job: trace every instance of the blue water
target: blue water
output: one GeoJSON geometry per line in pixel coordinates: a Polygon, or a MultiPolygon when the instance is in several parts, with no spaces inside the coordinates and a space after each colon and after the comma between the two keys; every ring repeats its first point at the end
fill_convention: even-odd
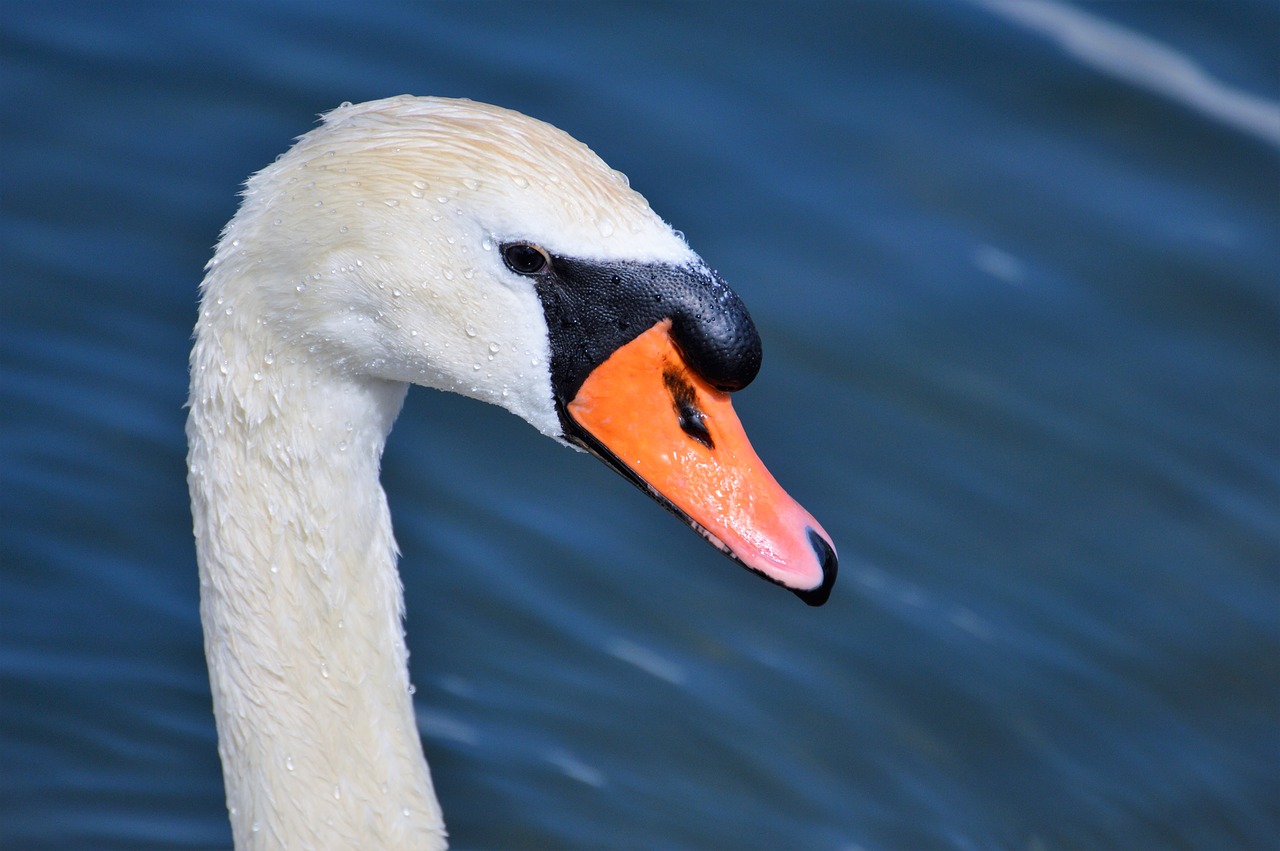
{"type": "Polygon", "coordinates": [[[185,361],[201,270],[243,180],[336,104],[406,92],[470,97],[514,107],[568,129],[629,178],[745,298],[765,339],[765,369],[735,403],[762,457],[837,540],[843,570],[830,604],[816,611],[734,567],[602,466],[555,446],[509,415],[459,398],[415,390],[392,436],[384,471],[401,545],[419,725],[458,848],[984,849],[1280,847],[1280,59],[1280,6],[1267,2],[1089,4],[989,2],[753,4],[1,4],[0,373],[0,848],[204,848],[230,845],[201,642],[184,470],[185,361]]]}

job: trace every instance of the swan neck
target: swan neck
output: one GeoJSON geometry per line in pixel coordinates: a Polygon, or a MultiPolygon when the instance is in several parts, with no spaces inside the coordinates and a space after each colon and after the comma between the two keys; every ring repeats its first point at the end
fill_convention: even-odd
{"type": "Polygon", "coordinates": [[[311,365],[303,353],[254,347],[253,335],[215,310],[203,313],[192,357],[192,390],[188,423],[189,477],[200,576],[202,621],[231,822],[237,848],[444,848],[444,828],[415,723],[401,622],[403,606],[389,513],[378,475],[385,438],[403,401],[406,385],[342,374],[311,365]]]}

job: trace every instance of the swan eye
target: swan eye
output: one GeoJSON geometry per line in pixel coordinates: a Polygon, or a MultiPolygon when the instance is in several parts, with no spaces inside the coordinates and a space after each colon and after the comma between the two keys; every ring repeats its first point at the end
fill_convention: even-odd
{"type": "Polygon", "coordinates": [[[536,274],[546,269],[550,262],[545,252],[535,246],[525,243],[512,243],[502,247],[502,256],[508,268],[521,275],[531,275],[536,274]]]}

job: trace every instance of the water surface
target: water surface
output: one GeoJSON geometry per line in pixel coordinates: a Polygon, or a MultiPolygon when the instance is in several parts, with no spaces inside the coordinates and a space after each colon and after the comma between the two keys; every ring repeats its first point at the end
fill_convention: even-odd
{"type": "Polygon", "coordinates": [[[1273,848],[1280,833],[1280,92],[1280,12],[1273,3],[983,3],[646,4],[9,4],[0,27],[4,167],[0,236],[0,848],[204,848],[230,845],[200,635],[184,475],[185,362],[201,270],[243,180],[336,104],[407,92],[471,97],[517,108],[566,128],[620,170],[744,296],[765,338],[765,369],[735,403],[762,457],[837,540],[843,573],[829,605],[815,611],[731,565],[593,460],[562,450],[507,414],[466,400],[414,390],[392,437],[383,472],[401,544],[419,725],[458,848],[1273,848]]]}

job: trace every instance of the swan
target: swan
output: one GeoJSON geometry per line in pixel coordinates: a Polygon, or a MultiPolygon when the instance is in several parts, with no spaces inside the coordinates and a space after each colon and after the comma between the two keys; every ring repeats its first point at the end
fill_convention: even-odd
{"type": "Polygon", "coordinates": [[[751,381],[760,366],[760,339],[740,299],[634,191],[587,147],[550,125],[512,111],[464,100],[404,96],[334,109],[272,164],[251,176],[206,268],[190,363],[188,478],[200,580],[200,609],[229,814],[236,848],[445,848],[446,832],[415,722],[408,676],[396,547],[379,472],[384,443],[411,383],[453,392],[504,407],[556,441],[592,453],[657,500],[732,559],[816,606],[826,602],[838,563],[829,535],[771,477],[750,447],[727,395],[751,381]]]}

